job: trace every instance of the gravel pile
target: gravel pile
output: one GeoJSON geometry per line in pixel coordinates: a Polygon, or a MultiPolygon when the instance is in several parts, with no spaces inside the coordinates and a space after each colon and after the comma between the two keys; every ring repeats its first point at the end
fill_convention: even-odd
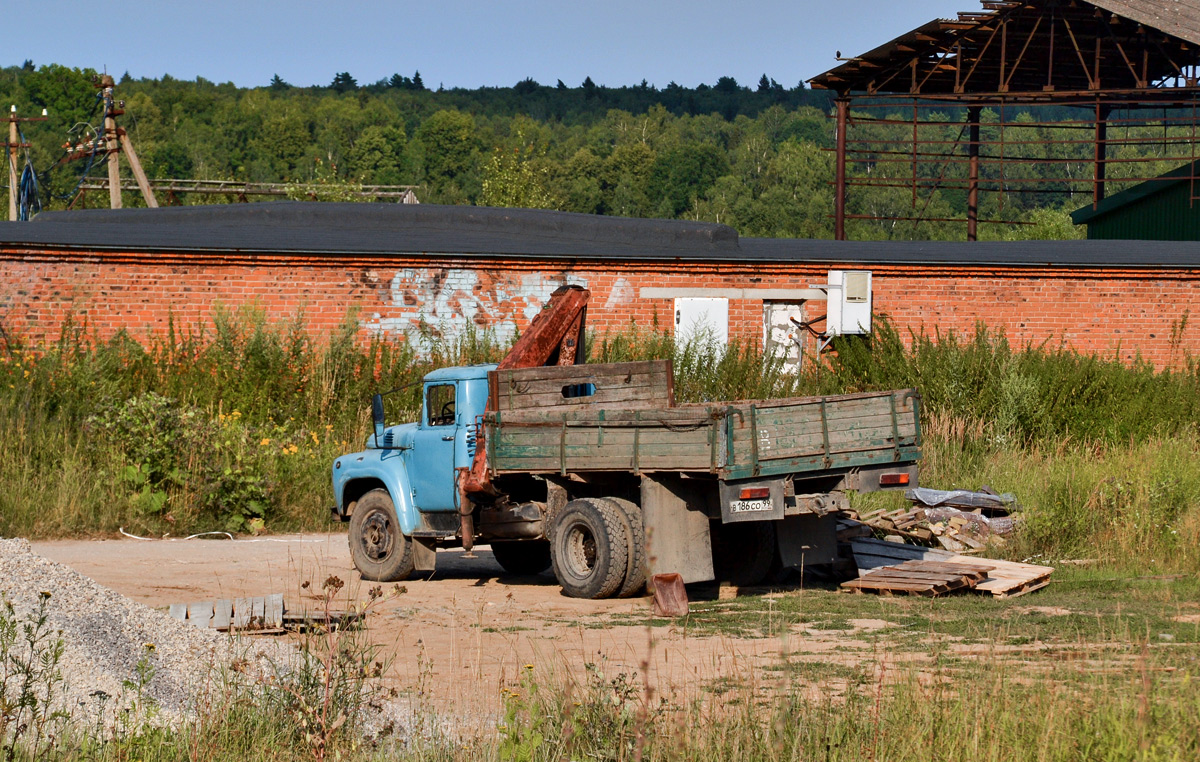
{"type": "Polygon", "coordinates": [[[59,701],[75,722],[93,726],[99,720],[106,723],[133,698],[124,681],[136,681],[137,666],[144,660],[153,668],[153,676],[142,692],[155,703],[158,719],[173,724],[190,716],[193,702],[220,679],[213,672],[238,660],[252,672],[270,669],[270,663],[286,664],[291,649],[285,643],[234,641],[224,634],[199,629],[118,594],[70,568],[34,554],[28,542],[21,539],[0,539],[0,593],[14,605],[19,623],[38,608],[40,595],[49,592],[48,613],[51,629],[61,632],[64,648],[60,666],[63,678],[59,701]]]}

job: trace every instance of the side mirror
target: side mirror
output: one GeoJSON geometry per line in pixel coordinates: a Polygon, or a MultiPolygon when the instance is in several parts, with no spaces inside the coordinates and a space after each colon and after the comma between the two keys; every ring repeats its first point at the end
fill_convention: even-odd
{"type": "Polygon", "coordinates": [[[382,397],[379,393],[372,396],[372,419],[374,427],[374,433],[376,440],[384,436],[385,424],[385,415],[382,397]]]}

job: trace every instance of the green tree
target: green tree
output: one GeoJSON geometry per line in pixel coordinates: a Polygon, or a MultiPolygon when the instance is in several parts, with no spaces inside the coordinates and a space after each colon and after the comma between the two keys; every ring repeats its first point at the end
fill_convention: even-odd
{"type": "Polygon", "coordinates": [[[683,143],[658,156],[650,171],[646,193],[660,215],[674,218],[691,207],[695,199],[706,194],[718,178],[728,170],[729,164],[724,152],[715,145],[683,143]]]}
{"type": "Polygon", "coordinates": [[[348,170],[351,176],[369,184],[398,184],[402,182],[401,173],[401,163],[406,139],[403,131],[395,127],[372,125],[365,128],[347,154],[348,170]]]}
{"type": "Polygon", "coordinates": [[[416,135],[424,148],[425,172],[427,179],[435,184],[456,179],[474,165],[478,151],[475,120],[472,116],[455,109],[435,111],[421,126],[416,135]]]}
{"type": "Polygon", "coordinates": [[[1087,235],[1085,226],[1075,225],[1067,211],[1043,208],[1031,210],[1023,216],[1022,221],[1030,224],[1016,226],[1005,235],[1005,240],[1013,241],[1030,240],[1069,240],[1082,239],[1087,235]]]}
{"type": "Polygon", "coordinates": [[[343,93],[355,90],[357,90],[358,86],[356,79],[346,72],[336,74],[330,86],[330,88],[339,93],[343,93]]]}
{"type": "Polygon", "coordinates": [[[497,148],[485,168],[482,183],[482,191],[479,201],[483,206],[551,209],[560,206],[549,189],[549,174],[546,166],[539,166],[533,158],[533,148],[528,146],[524,148],[507,149],[497,148]]]}
{"type": "Polygon", "coordinates": [[[26,73],[23,79],[24,88],[29,98],[36,106],[47,109],[53,126],[60,127],[69,127],[81,122],[97,121],[97,90],[92,83],[97,77],[95,70],[71,68],[56,64],[47,64],[35,71],[26,73]]]}

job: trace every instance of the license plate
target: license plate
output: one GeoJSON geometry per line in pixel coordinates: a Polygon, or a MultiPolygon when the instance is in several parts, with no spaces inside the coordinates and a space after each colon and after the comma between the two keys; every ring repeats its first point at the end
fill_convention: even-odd
{"type": "Polygon", "coordinates": [[[730,513],[735,513],[765,511],[770,511],[774,508],[770,499],[761,499],[759,500],[736,500],[731,502],[729,507],[730,513]]]}

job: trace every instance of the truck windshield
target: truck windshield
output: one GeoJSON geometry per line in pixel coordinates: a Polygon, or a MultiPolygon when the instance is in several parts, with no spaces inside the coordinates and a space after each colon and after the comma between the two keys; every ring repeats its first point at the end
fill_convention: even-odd
{"type": "Polygon", "coordinates": [[[429,426],[446,426],[455,424],[455,384],[440,384],[428,387],[426,394],[427,421],[429,426]]]}

